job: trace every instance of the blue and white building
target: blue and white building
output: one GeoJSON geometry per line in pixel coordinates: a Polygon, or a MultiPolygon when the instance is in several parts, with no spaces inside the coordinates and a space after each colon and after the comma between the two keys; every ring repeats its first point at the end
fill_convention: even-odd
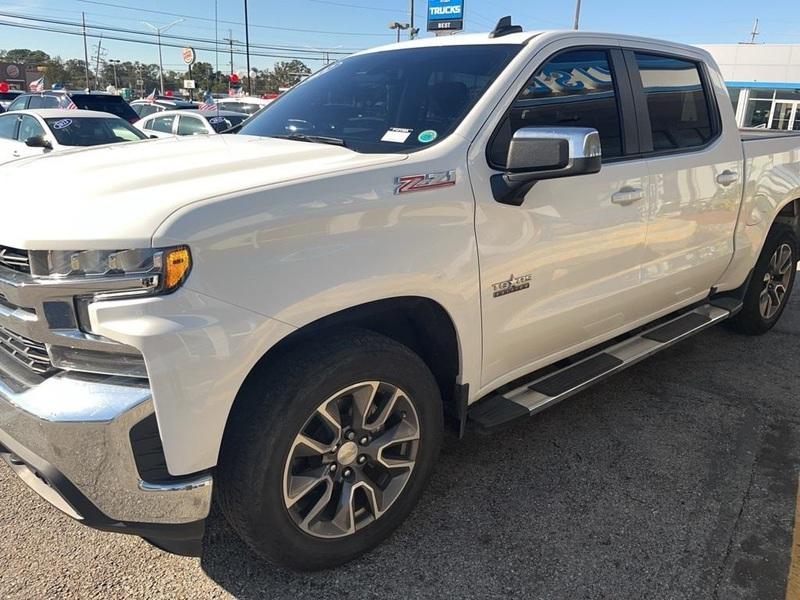
{"type": "Polygon", "coordinates": [[[701,46],[712,54],[720,66],[736,110],[737,121],[741,127],[761,127],[800,131],[800,44],[730,44],[726,45],[705,45],[701,46]]]}

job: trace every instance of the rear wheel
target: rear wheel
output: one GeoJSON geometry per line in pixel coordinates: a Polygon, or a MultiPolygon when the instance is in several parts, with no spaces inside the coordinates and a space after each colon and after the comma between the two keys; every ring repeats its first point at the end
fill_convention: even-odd
{"type": "Polygon", "coordinates": [[[793,230],[785,225],[776,225],[769,234],[757,263],[745,294],[743,309],[730,322],[730,326],[741,333],[757,335],[767,332],[778,322],[789,300],[795,279],[798,259],[798,240],[793,230]]]}
{"type": "Polygon", "coordinates": [[[381,542],[406,518],[419,498],[432,471],[441,444],[442,410],[438,388],[432,374],[418,356],[397,342],[370,332],[351,332],[306,347],[279,360],[249,384],[230,421],[218,470],[220,507],[235,530],[261,556],[276,564],[303,570],[323,569],[349,561],[381,542]]]}

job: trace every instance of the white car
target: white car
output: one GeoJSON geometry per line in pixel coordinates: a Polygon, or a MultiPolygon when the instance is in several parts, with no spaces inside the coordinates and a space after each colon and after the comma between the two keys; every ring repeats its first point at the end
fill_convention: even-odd
{"type": "Polygon", "coordinates": [[[272,103],[275,99],[266,99],[258,97],[247,96],[241,97],[229,97],[216,100],[216,103],[221,110],[231,111],[251,115],[266,106],[272,103]]]}
{"type": "Polygon", "coordinates": [[[146,116],[134,124],[135,127],[152,137],[163,137],[212,134],[221,133],[239,124],[249,117],[248,115],[231,111],[213,110],[206,111],[196,110],[180,110],[176,111],[163,111],[146,116]]]}
{"type": "MultiPolygon", "coordinates": [[[[240,538],[266,560],[303,570],[335,567],[373,548],[410,515],[436,467],[445,424],[490,430],[545,409],[723,320],[742,334],[764,334],[778,322],[790,298],[800,246],[800,132],[740,132],[720,69],[705,49],[639,37],[578,31],[524,32],[505,18],[492,33],[424,38],[360,52],[302,82],[233,135],[198,135],[13,162],[0,170],[1,193],[16,201],[0,203],[0,450],[22,480],[59,509],[89,526],[140,535],[173,553],[199,553],[212,496],[240,538]]],[[[787,396],[798,397],[797,364],[788,356],[766,375],[785,381],[787,396]]],[[[739,354],[785,345],[784,334],[744,344],[739,354]]],[[[461,453],[465,477],[481,473],[480,458],[461,453]]],[[[546,460],[546,456],[508,456],[509,478],[519,462],[546,460]]],[[[532,487],[530,510],[547,510],[532,487]]],[[[462,498],[459,514],[477,509],[472,498],[462,498]]],[[[685,368],[713,370],[713,358],[685,368]]],[[[676,391],[673,386],[658,390],[666,403],[676,391]]],[[[642,435],[620,426],[613,435],[642,435]]],[[[469,543],[452,551],[470,554],[469,543]]]]}
{"type": "Polygon", "coordinates": [[[136,141],[147,139],[147,136],[136,129],[126,121],[109,113],[83,110],[43,109],[14,111],[0,115],[0,164],[21,158],[81,147],[136,141]]]}

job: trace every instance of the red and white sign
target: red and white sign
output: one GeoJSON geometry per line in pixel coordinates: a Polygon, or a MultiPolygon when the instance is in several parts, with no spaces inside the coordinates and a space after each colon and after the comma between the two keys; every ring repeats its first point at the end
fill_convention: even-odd
{"type": "Polygon", "coordinates": [[[182,58],[184,63],[190,66],[195,63],[196,59],[196,53],[194,49],[190,47],[182,48],[182,58]]]}

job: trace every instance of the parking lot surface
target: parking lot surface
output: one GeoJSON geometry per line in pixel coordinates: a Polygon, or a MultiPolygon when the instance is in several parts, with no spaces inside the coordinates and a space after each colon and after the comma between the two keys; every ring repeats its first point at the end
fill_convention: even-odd
{"type": "Polygon", "coordinates": [[[182,558],[163,553],[137,538],[96,532],[80,526],[41,501],[0,463],[0,599],[76,598],[492,598],[749,598],[763,600],[785,598],[790,566],[800,459],[800,297],[797,293],[777,329],[762,338],[739,337],[720,327],[691,339],[554,408],[490,436],[470,435],[463,443],[449,442],[428,492],[414,514],[388,542],[360,560],[334,571],[312,574],[292,574],[260,563],[216,514],[212,515],[203,559],[182,558]]]}

